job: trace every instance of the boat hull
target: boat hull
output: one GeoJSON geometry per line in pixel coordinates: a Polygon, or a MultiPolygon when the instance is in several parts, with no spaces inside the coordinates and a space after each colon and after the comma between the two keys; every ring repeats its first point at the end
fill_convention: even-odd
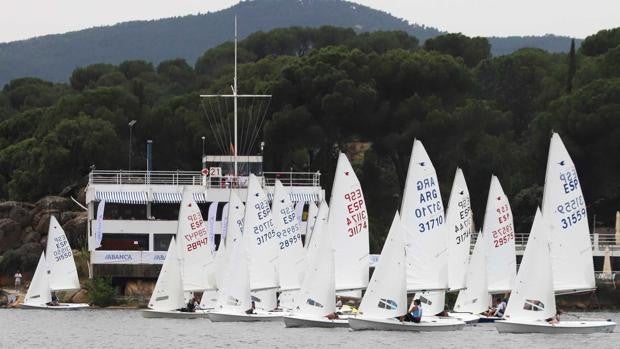
{"type": "Polygon", "coordinates": [[[494,323],[494,322],[499,320],[503,320],[504,319],[500,317],[488,316],[481,315],[478,322],[481,323],[494,323]]]}
{"type": "Polygon", "coordinates": [[[461,313],[451,312],[447,314],[452,318],[454,318],[462,321],[466,323],[467,324],[473,324],[478,323],[481,317],[480,315],[469,313],[461,313]]]}
{"type": "Polygon", "coordinates": [[[161,311],[149,309],[145,309],[140,312],[144,318],[167,318],[186,319],[207,318],[209,314],[205,311],[187,312],[182,312],[177,310],[167,311],[161,311]]]}
{"type": "Polygon", "coordinates": [[[429,332],[444,331],[451,331],[462,330],[465,326],[465,322],[459,320],[446,318],[437,318],[423,319],[420,323],[406,322],[402,322],[396,319],[374,319],[358,317],[352,317],[348,319],[349,325],[353,330],[372,330],[395,331],[429,332]]]}
{"type": "Polygon", "coordinates": [[[255,314],[225,313],[226,312],[208,312],[208,318],[213,322],[249,322],[282,321],[284,314],[280,313],[280,314],[271,313],[255,314]]]}
{"type": "Polygon", "coordinates": [[[497,320],[495,324],[497,331],[501,333],[533,333],[556,334],[580,334],[603,333],[612,333],[616,325],[614,322],[601,320],[597,321],[561,321],[560,323],[552,325],[544,321],[527,321],[505,320],[497,320]]]}
{"type": "Polygon", "coordinates": [[[85,303],[59,303],[59,305],[53,306],[45,305],[21,304],[19,308],[26,309],[34,309],[55,310],[59,310],[63,311],[70,310],[77,310],[90,308],[90,305],[85,303]]]}
{"type": "Polygon", "coordinates": [[[326,328],[335,328],[339,327],[344,328],[350,327],[347,319],[339,319],[331,320],[324,317],[316,317],[293,315],[288,316],[284,316],[283,319],[286,328],[307,328],[311,327],[326,328]]]}

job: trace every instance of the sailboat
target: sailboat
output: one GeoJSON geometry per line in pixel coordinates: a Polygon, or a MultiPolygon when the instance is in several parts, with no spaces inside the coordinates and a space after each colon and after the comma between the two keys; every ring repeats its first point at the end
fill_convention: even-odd
{"type": "MultiPolygon", "coordinates": [[[[456,240],[456,236],[448,233],[449,229],[455,229],[446,225],[439,184],[435,169],[422,143],[416,139],[413,145],[401,207],[401,221],[406,231],[405,240],[405,248],[407,252],[407,291],[416,293],[433,291],[427,296],[434,296],[441,304],[445,301],[444,292],[450,288],[448,276],[448,236],[452,236],[456,240]]],[[[435,317],[430,330],[440,330],[443,323],[446,331],[460,328],[454,325],[454,321],[464,325],[464,322],[450,318],[435,317]]],[[[466,187],[464,180],[459,178],[457,170],[454,189],[455,195],[454,205],[464,200],[466,187]]],[[[453,275],[453,287],[462,288],[462,281],[456,271],[453,275]]],[[[463,232],[467,230],[463,224],[463,230],[455,217],[454,224],[458,226],[458,239],[465,239],[463,232]]],[[[462,256],[454,259],[462,264],[462,256]]],[[[443,305],[441,309],[435,309],[439,312],[443,310],[443,305]]],[[[454,213],[461,212],[455,209],[454,213]]],[[[425,313],[432,316],[434,313],[425,313]]]]}
{"type": "Polygon", "coordinates": [[[308,248],[306,269],[304,273],[304,278],[299,295],[296,299],[296,306],[290,315],[283,318],[286,327],[348,327],[347,319],[328,319],[327,315],[335,313],[335,267],[332,237],[327,228],[327,217],[329,209],[327,203],[321,202],[314,229],[313,238],[308,248]]]}
{"type": "Polygon", "coordinates": [[[218,291],[218,296],[216,308],[208,313],[209,319],[214,322],[242,322],[265,321],[278,321],[282,319],[282,314],[275,315],[267,313],[248,313],[252,306],[252,298],[250,288],[249,262],[246,250],[246,235],[254,234],[250,230],[244,231],[244,221],[248,218],[245,207],[236,193],[231,191],[229,203],[229,222],[226,240],[227,242],[226,248],[229,254],[225,267],[225,271],[221,286],[218,291]]]}
{"type": "Polygon", "coordinates": [[[429,316],[430,320],[423,316],[421,323],[405,322],[398,319],[407,313],[407,286],[405,237],[406,233],[398,213],[396,213],[384,244],[378,264],[373,274],[367,290],[362,300],[358,314],[348,319],[350,327],[354,330],[382,330],[405,331],[440,331],[461,329],[466,323],[455,319],[441,319],[429,316]]]}
{"type": "Polygon", "coordinates": [[[333,239],[335,254],[335,283],[336,291],[359,291],[366,288],[369,278],[369,226],[365,200],[360,183],[345,154],[340,153],[337,164],[331,196],[328,220],[328,230],[333,239]]]}
{"type": "Polygon", "coordinates": [[[79,281],[76,267],[72,251],[64,231],[54,216],[50,216],[50,222],[48,231],[46,251],[41,255],[30,286],[27,292],[25,300],[21,307],[25,309],[39,309],[70,310],[90,307],[88,304],[80,303],[60,303],[57,305],[48,305],[51,300],[51,292],[56,291],[80,289],[79,281]]]}
{"type": "Polygon", "coordinates": [[[148,304],[148,309],[142,310],[142,316],[146,318],[195,318],[202,317],[204,314],[193,312],[182,312],[179,310],[185,306],[183,283],[181,275],[181,269],[180,260],[178,257],[178,248],[174,236],[171,241],[163,264],[154,289],[148,304]]]}
{"type": "Polygon", "coordinates": [[[304,266],[304,260],[306,252],[303,247],[301,232],[299,225],[299,221],[290,199],[290,195],[279,180],[276,180],[275,185],[272,209],[275,233],[278,239],[278,249],[279,253],[278,262],[278,271],[280,290],[280,306],[284,309],[288,309],[292,308],[295,295],[299,290],[301,286],[302,269],[304,266]]]}
{"type": "MultiPolygon", "coordinates": [[[[184,189],[178,217],[178,222],[176,236],[177,247],[179,250],[179,254],[181,269],[181,276],[184,292],[193,295],[193,292],[201,292],[208,297],[207,293],[216,289],[215,280],[215,259],[213,251],[213,247],[214,243],[213,239],[209,239],[209,235],[199,207],[193,197],[192,192],[184,189]]],[[[203,310],[199,308],[195,311],[207,317],[203,310]]]]}
{"type": "Polygon", "coordinates": [[[479,322],[492,322],[501,318],[493,316],[477,315],[491,307],[492,294],[505,294],[511,291],[516,273],[516,258],[514,228],[512,212],[508,199],[503,190],[497,176],[492,176],[488,195],[482,232],[478,235],[477,246],[479,241],[484,243],[479,249],[481,256],[477,256],[476,262],[472,254],[467,273],[467,290],[461,291],[455,304],[455,312],[468,312],[480,317],[479,322]],[[485,289],[486,296],[482,297],[482,289],[485,289]]]}
{"type": "Polygon", "coordinates": [[[586,206],[575,166],[560,137],[557,133],[553,133],[550,144],[543,196],[542,212],[550,224],[549,236],[551,241],[551,251],[554,283],[553,288],[556,294],[565,294],[589,292],[596,289],[595,283],[592,251],[586,206]]]}
{"type": "Polygon", "coordinates": [[[307,249],[307,248],[310,244],[314,229],[315,224],[317,219],[318,209],[317,204],[313,201],[311,201],[309,205],[306,228],[306,234],[304,247],[307,249]]]}
{"type": "Polygon", "coordinates": [[[490,296],[488,292],[487,284],[486,259],[486,242],[483,234],[479,231],[476,241],[466,272],[466,289],[459,291],[454,308],[454,316],[458,317],[462,315],[461,320],[465,321],[467,314],[480,318],[480,314],[488,309],[490,296]]]}
{"type": "Polygon", "coordinates": [[[495,321],[496,329],[501,333],[536,333],[559,334],[585,334],[601,332],[612,332],[616,324],[610,321],[560,321],[556,323],[551,323],[546,320],[556,316],[556,307],[554,289],[554,279],[549,234],[551,223],[547,221],[541,212],[537,209],[526,248],[516,279],[514,288],[511,294],[505,314],[506,320],[495,321]]]}

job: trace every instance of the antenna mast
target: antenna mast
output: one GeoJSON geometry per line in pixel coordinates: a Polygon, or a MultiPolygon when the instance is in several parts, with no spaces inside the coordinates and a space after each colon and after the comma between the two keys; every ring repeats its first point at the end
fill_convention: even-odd
{"type": "Polygon", "coordinates": [[[237,16],[234,16],[234,22],[235,26],[234,33],[234,73],[232,90],[232,94],[228,95],[200,95],[201,98],[233,98],[234,108],[234,143],[233,148],[234,176],[238,178],[238,98],[271,98],[273,95],[251,95],[247,94],[239,95],[238,90],[237,63],[238,30],[237,29],[237,16]]]}

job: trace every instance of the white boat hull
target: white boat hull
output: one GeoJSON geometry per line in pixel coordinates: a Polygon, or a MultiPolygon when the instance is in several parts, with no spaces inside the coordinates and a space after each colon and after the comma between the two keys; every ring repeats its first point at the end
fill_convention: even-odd
{"type": "Polygon", "coordinates": [[[283,316],[283,320],[286,328],[305,328],[309,327],[330,328],[342,327],[346,328],[350,326],[347,319],[337,319],[331,320],[324,317],[315,317],[296,315],[291,315],[287,316],[283,316]]]}
{"type": "Polygon", "coordinates": [[[448,315],[453,318],[460,320],[466,323],[467,324],[473,324],[478,323],[481,317],[480,315],[469,313],[463,313],[449,312],[448,315]]]}
{"type": "Polygon", "coordinates": [[[44,304],[42,305],[26,304],[25,303],[20,305],[20,308],[25,309],[34,309],[57,310],[74,310],[85,309],[90,308],[90,305],[85,303],[59,303],[59,305],[53,306],[48,305],[44,304]]]}
{"type": "Polygon", "coordinates": [[[144,318],[168,318],[185,319],[208,318],[208,312],[199,310],[195,312],[182,312],[177,310],[167,311],[161,311],[149,309],[145,309],[140,312],[144,318]]]}
{"type": "Polygon", "coordinates": [[[501,333],[534,333],[557,334],[580,334],[603,333],[612,333],[616,325],[614,322],[601,320],[595,321],[561,321],[557,324],[552,325],[544,321],[532,321],[525,320],[521,321],[517,320],[497,320],[495,324],[497,331],[501,333]]]}
{"type": "Polygon", "coordinates": [[[213,322],[241,322],[278,321],[282,321],[284,315],[288,315],[285,313],[266,313],[252,314],[230,313],[213,311],[208,313],[208,318],[213,322]]]}
{"type": "Polygon", "coordinates": [[[451,331],[462,330],[465,326],[465,322],[456,319],[444,318],[438,318],[430,317],[427,319],[423,318],[420,323],[408,322],[402,322],[397,319],[374,319],[358,317],[350,317],[348,320],[350,327],[354,330],[373,330],[396,331],[430,332],[441,331],[451,331]]]}

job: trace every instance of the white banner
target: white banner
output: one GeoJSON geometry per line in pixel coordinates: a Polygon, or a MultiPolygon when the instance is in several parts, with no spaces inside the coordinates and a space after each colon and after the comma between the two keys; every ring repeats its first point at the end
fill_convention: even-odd
{"type": "Polygon", "coordinates": [[[302,221],[303,209],[306,202],[304,201],[298,201],[296,204],[295,209],[295,213],[298,221],[301,225],[302,221]]]}
{"type": "Polygon", "coordinates": [[[97,210],[96,224],[95,233],[95,249],[101,246],[101,244],[103,233],[103,224],[105,205],[106,202],[107,201],[103,200],[99,202],[97,210]]]}
{"type": "Polygon", "coordinates": [[[228,208],[230,203],[226,203],[223,208],[222,214],[220,236],[220,244],[225,238],[227,233],[228,223],[229,212],[228,208]]]}
{"type": "Polygon", "coordinates": [[[217,211],[218,206],[218,202],[216,201],[217,202],[212,202],[209,207],[208,216],[208,233],[209,243],[211,247],[212,252],[215,248],[215,227],[217,211]]]}
{"type": "Polygon", "coordinates": [[[163,264],[167,251],[93,251],[91,254],[91,262],[94,264],[163,264]]]}

